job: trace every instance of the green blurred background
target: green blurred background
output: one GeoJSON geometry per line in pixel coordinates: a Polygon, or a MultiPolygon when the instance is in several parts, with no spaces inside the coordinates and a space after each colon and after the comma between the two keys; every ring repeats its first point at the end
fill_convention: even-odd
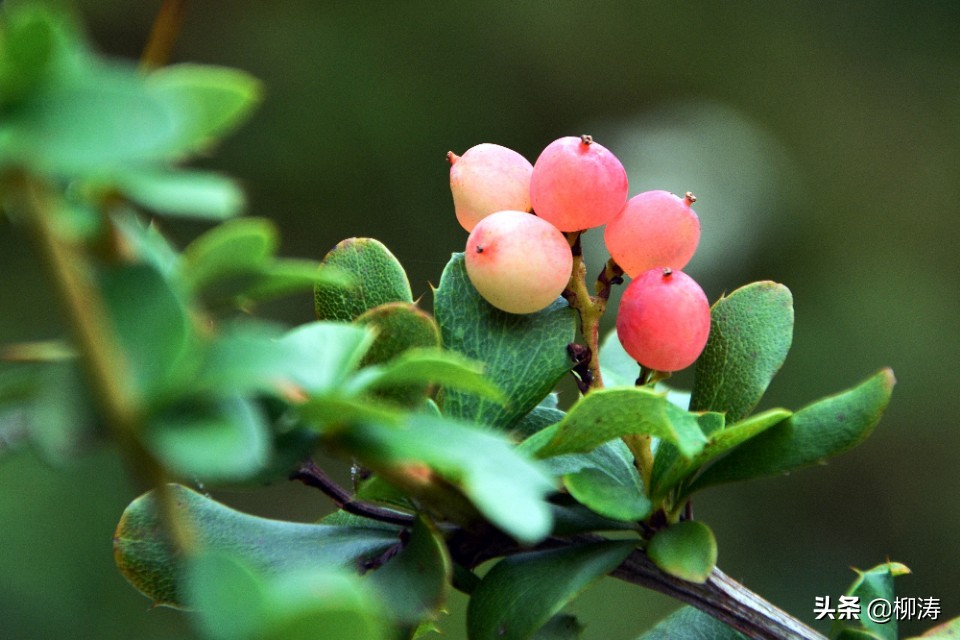
{"type": "MultiPolygon", "coordinates": [[[[889,412],[868,443],[821,469],[710,490],[696,499],[695,512],[717,531],[722,569],[801,618],[811,622],[814,596],[840,594],[853,577],[850,566],[865,568],[889,559],[906,563],[915,573],[899,580],[899,594],[940,598],[944,618],[960,616],[960,472],[960,396],[957,392],[960,210],[960,2],[645,2],[319,2],[304,0],[191,2],[175,59],[238,66],[263,79],[267,98],[255,118],[203,164],[237,175],[248,190],[251,214],[272,217],[281,226],[285,255],[318,258],[345,236],[375,236],[388,244],[408,269],[415,293],[428,295],[451,251],[461,250],[466,236],[454,219],[443,154],[487,141],[511,146],[533,161],[541,148],[558,136],[589,133],[624,160],[633,193],[653,188],[696,192],[703,229],[702,247],[688,269],[712,298],[754,279],[774,279],[792,288],[796,307],[795,347],[763,404],[795,407],[858,382],[882,366],[892,366],[899,380],[889,412]]],[[[58,470],[40,465],[30,451],[18,450],[0,459],[0,638],[189,638],[189,620],[170,610],[154,609],[115,572],[111,555],[111,532],[123,508],[136,494],[113,451],[101,451],[58,470]]],[[[0,225],[0,342],[47,338],[64,332],[35,258],[16,229],[0,225]]],[[[588,624],[587,638],[631,639],[676,603],[609,579],[573,607],[588,624]]],[[[84,0],[73,3],[102,52],[136,58],[160,1],[84,0]]],[[[263,491],[216,493],[230,504],[264,515],[313,520],[328,506],[304,487],[283,484],[263,491]]],[[[269,312],[292,323],[311,320],[311,300],[306,296],[272,306],[269,312]]],[[[462,639],[462,599],[454,600],[445,638],[462,639]]],[[[204,227],[183,224],[166,229],[182,243],[204,227]]],[[[587,234],[587,251],[603,260],[597,231],[587,234]]],[[[906,634],[931,624],[901,623],[906,634]]]]}

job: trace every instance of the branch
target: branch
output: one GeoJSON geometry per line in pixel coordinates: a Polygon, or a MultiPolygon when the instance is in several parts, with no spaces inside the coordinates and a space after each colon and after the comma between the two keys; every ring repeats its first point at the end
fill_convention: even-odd
{"type": "Polygon", "coordinates": [[[610,575],[616,578],[663,593],[693,606],[725,623],[752,638],[763,640],[827,640],[824,636],[770,603],[731,578],[715,567],[705,584],[690,583],[665,573],[653,564],[644,551],[637,549],[610,575]]]}
{"type": "MultiPolygon", "coordinates": [[[[752,638],[760,640],[826,640],[825,637],[732,579],[718,569],[714,569],[708,580],[703,584],[689,582],[665,573],[653,563],[642,549],[636,549],[610,575],[615,578],[662,593],[686,603],[712,616],[752,638]]],[[[474,534],[459,529],[447,540],[453,561],[469,569],[493,558],[531,551],[518,545],[499,532],[474,534]]],[[[552,537],[537,546],[535,550],[552,549],[579,543],[605,541],[602,536],[586,534],[568,538],[552,537]]]]}
{"type": "Polygon", "coordinates": [[[413,526],[415,518],[412,516],[357,500],[335,482],[318,466],[312,460],[308,460],[289,476],[291,480],[298,480],[306,485],[319,489],[334,501],[337,506],[345,512],[379,521],[402,526],[413,526]]]}

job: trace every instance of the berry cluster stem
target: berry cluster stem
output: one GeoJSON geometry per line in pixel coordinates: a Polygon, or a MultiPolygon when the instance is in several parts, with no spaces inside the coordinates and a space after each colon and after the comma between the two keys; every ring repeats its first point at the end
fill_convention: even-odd
{"type": "Polygon", "coordinates": [[[586,282],[587,270],[583,259],[580,238],[582,232],[566,233],[573,255],[573,263],[570,279],[563,294],[571,306],[577,311],[580,321],[580,332],[586,344],[588,355],[585,359],[590,376],[586,390],[604,388],[599,359],[599,328],[609,295],[591,295],[586,282]]]}

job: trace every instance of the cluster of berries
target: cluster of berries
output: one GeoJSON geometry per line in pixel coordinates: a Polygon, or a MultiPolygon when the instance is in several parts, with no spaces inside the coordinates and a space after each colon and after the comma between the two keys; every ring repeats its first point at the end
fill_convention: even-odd
{"type": "Polygon", "coordinates": [[[700,238],[700,220],[690,206],[696,199],[688,192],[683,198],[665,191],[646,191],[628,200],[628,179],[623,165],[613,153],[587,136],[560,138],[547,146],[533,165],[514,150],[490,143],[476,145],[460,156],[448,152],[451,188],[458,222],[470,233],[464,255],[467,274],[479,293],[496,308],[515,314],[533,313],[549,306],[567,288],[573,264],[572,246],[563,232],[577,232],[605,225],[604,240],[612,259],[632,280],[623,295],[617,314],[617,334],[627,353],[645,367],[660,371],[676,371],[692,364],[704,348],[710,328],[710,311],[706,296],[698,284],[681,270],[693,256],[700,238]]]}

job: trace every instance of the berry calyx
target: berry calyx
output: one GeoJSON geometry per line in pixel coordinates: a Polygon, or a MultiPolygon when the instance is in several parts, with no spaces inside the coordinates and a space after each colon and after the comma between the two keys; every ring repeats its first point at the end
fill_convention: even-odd
{"type": "Polygon", "coordinates": [[[549,144],[541,153],[534,165],[530,186],[531,200],[535,213],[564,232],[584,230],[605,224],[624,207],[628,191],[627,176],[624,167],[614,154],[587,135],[564,137],[549,144]]]}
{"type": "Polygon", "coordinates": [[[463,228],[469,232],[482,219],[492,213],[503,210],[531,211],[530,182],[533,167],[529,161],[511,149],[491,143],[482,143],[470,148],[461,157],[449,151],[446,158],[450,164],[450,184],[457,218],[463,228]]]}
{"type": "Polygon", "coordinates": [[[573,261],[570,246],[562,233],[549,223],[529,213],[518,211],[502,211],[491,214],[479,221],[468,238],[465,253],[465,265],[468,277],[482,297],[494,306],[509,313],[522,314],[534,313],[547,307],[559,297],[569,281],[573,261]]]}
{"type": "Polygon", "coordinates": [[[658,371],[671,372],[686,368],[695,362],[705,347],[710,329],[710,307],[703,290],[693,279],[681,271],[668,268],[654,268],[639,274],[624,291],[617,314],[616,327],[618,337],[627,353],[642,366],[658,371]]]}
{"type": "Polygon", "coordinates": [[[641,193],[627,201],[626,205],[607,225],[604,231],[604,241],[611,256],[628,275],[634,277],[647,270],[658,266],[679,269],[685,267],[694,254],[699,242],[701,228],[699,218],[690,206],[696,199],[690,191],[682,198],[666,191],[656,190],[641,193]]]}

